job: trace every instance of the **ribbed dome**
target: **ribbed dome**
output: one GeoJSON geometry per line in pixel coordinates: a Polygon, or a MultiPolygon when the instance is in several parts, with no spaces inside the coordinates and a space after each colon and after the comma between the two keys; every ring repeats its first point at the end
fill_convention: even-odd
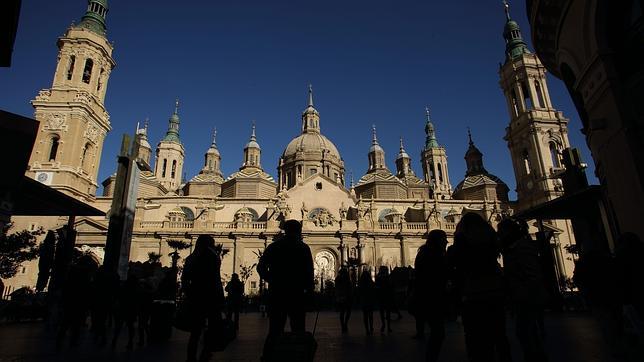
{"type": "Polygon", "coordinates": [[[332,157],[336,157],[337,159],[341,159],[340,155],[335,145],[326,137],[318,133],[310,132],[312,133],[304,133],[292,140],[287,146],[282,156],[284,159],[295,156],[296,153],[300,151],[307,153],[312,152],[321,152],[324,150],[328,151],[332,157]]]}

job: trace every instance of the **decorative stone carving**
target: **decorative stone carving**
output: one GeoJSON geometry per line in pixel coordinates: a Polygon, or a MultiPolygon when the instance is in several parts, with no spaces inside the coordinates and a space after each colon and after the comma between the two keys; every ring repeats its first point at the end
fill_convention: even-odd
{"type": "Polygon", "coordinates": [[[90,123],[86,129],[84,135],[85,139],[86,138],[93,143],[96,144],[101,133],[100,129],[94,124],[90,123]]]}
{"type": "Polygon", "coordinates": [[[332,226],[336,221],[334,217],[327,209],[321,208],[316,208],[309,213],[308,218],[311,221],[318,227],[325,227],[332,226]]]}
{"type": "Polygon", "coordinates": [[[279,215],[281,214],[284,218],[284,219],[288,219],[290,215],[291,210],[290,206],[286,203],[286,199],[287,195],[282,191],[276,195],[277,197],[275,201],[275,206],[276,214],[279,215]]]}
{"type": "Polygon", "coordinates": [[[90,95],[88,92],[82,91],[80,91],[76,93],[74,100],[76,102],[87,104],[90,102],[90,95]]]}
{"type": "Polygon", "coordinates": [[[51,90],[49,89],[44,89],[38,92],[40,93],[36,96],[35,100],[40,101],[48,101],[51,95],[51,90]]]}
{"type": "Polygon", "coordinates": [[[67,130],[66,118],[65,114],[56,113],[52,113],[46,116],[45,125],[43,128],[47,130],[53,131],[60,130],[64,131],[67,130]]]}
{"type": "Polygon", "coordinates": [[[343,201],[339,209],[340,218],[341,220],[345,220],[347,215],[348,210],[343,201]]]}
{"type": "Polygon", "coordinates": [[[301,211],[301,216],[302,220],[304,220],[306,215],[308,214],[308,210],[304,202],[302,202],[301,211]]]}

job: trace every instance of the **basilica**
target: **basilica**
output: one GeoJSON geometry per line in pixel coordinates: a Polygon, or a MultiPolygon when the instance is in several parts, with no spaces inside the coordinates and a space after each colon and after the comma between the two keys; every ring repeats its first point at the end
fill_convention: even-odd
{"type": "MultiPolygon", "coordinates": [[[[419,152],[423,175],[414,174],[410,157],[401,138],[399,149],[386,154],[373,127],[366,173],[355,182],[347,179],[343,158],[337,146],[321,132],[323,119],[314,102],[313,89],[309,87],[307,101],[299,122],[293,119],[292,126],[301,128],[301,134],[285,145],[282,155],[262,155],[262,138],[253,125],[243,149],[243,161],[237,172],[225,176],[220,170],[227,156],[218,151],[215,133],[210,145],[204,145],[203,168],[195,175],[182,179],[185,159],[202,155],[186,155],[180,134],[180,111],[178,101],[169,119],[165,135],[153,149],[146,124],[136,129],[136,153],[141,171],[138,179],[130,257],[134,261],[146,261],[150,253],[160,254],[163,265],[170,264],[168,240],[181,240],[191,243],[201,234],[211,234],[228,252],[221,263],[224,279],[243,268],[253,266],[263,250],[279,232],[280,220],[292,219],[302,220],[304,239],[313,252],[317,280],[331,279],[339,267],[350,262],[370,266],[413,266],[417,250],[431,229],[444,229],[451,240],[460,217],[467,212],[479,213],[494,226],[504,217],[560,196],[562,192],[559,178],[561,150],[568,147],[567,120],[551,103],[546,82],[545,69],[523,40],[518,24],[511,19],[508,11],[503,35],[506,46],[503,64],[499,70],[501,90],[506,97],[509,119],[505,136],[515,172],[518,201],[509,201],[507,184],[486,169],[482,154],[469,134],[469,148],[463,151],[467,173],[453,185],[449,174],[448,157],[427,109],[424,121],[424,148],[419,152]],[[266,166],[272,168],[276,159],[278,172],[275,178],[265,171],[266,166]],[[395,168],[389,168],[386,161],[395,155],[395,168]]],[[[103,143],[111,128],[109,116],[104,104],[108,80],[115,64],[112,54],[113,46],[106,37],[107,0],[89,0],[87,11],[79,23],[70,27],[58,40],[59,54],[52,86],[39,92],[32,102],[40,127],[29,165],[27,175],[105,211],[106,218],[84,217],[76,219],[77,246],[102,258],[115,186],[116,174],[102,181],[103,195],[96,195],[99,186],[97,178],[103,143]]],[[[568,221],[547,221],[531,223],[532,231],[545,230],[554,233],[552,248],[561,281],[570,276],[571,265],[563,247],[575,241],[568,221]]],[[[30,219],[17,217],[13,220],[19,228],[55,228],[65,222],[56,218],[30,219]]],[[[37,273],[37,263],[32,263],[10,283],[28,285],[37,273]]],[[[260,285],[255,272],[246,283],[247,293],[256,293],[260,285]]],[[[181,251],[182,258],[189,254],[190,249],[181,251]]]]}

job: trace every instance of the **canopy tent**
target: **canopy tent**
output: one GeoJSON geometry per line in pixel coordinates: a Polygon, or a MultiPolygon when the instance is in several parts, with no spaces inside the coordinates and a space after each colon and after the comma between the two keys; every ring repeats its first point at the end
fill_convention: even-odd
{"type": "Polygon", "coordinates": [[[602,198],[601,186],[597,185],[592,185],[577,192],[557,198],[518,213],[514,216],[524,219],[572,219],[586,213],[594,213],[601,206],[602,198]]]}
{"type": "Polygon", "coordinates": [[[13,215],[18,216],[106,216],[104,212],[89,205],[41,183],[24,175],[17,187],[17,191],[13,196],[13,215]]]}

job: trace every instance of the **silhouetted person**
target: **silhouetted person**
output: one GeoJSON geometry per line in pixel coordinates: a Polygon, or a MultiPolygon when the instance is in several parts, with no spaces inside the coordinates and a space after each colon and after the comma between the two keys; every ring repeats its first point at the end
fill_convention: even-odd
{"type": "MultiPolygon", "coordinates": [[[[206,235],[200,235],[196,241],[194,250],[186,259],[182,275],[182,287],[185,294],[185,302],[190,308],[193,315],[193,327],[190,334],[187,349],[187,358],[188,362],[197,361],[197,352],[199,341],[206,322],[208,329],[216,328],[221,325],[224,296],[220,273],[221,261],[219,256],[215,251],[215,242],[212,236],[206,235]]],[[[212,353],[205,342],[198,361],[208,361],[212,353]]]]}
{"type": "Polygon", "coordinates": [[[240,279],[238,273],[233,273],[230,280],[225,287],[225,291],[228,293],[227,318],[234,321],[235,329],[239,331],[239,317],[240,311],[242,307],[244,291],[244,286],[240,279]]]}
{"type": "Polygon", "coordinates": [[[640,336],[644,336],[644,288],[642,287],[644,284],[644,244],[635,233],[626,232],[619,237],[615,252],[618,275],[618,279],[620,282],[625,315],[628,317],[633,327],[640,336]]]}
{"type": "Polygon", "coordinates": [[[70,331],[70,346],[77,346],[81,327],[83,327],[90,309],[91,301],[91,288],[92,278],[97,268],[97,264],[92,259],[89,255],[82,255],[75,260],[70,267],[64,285],[62,297],[62,318],[57,337],[57,347],[61,348],[68,330],[70,331]]]}
{"type": "Polygon", "coordinates": [[[268,282],[269,330],[265,346],[265,352],[274,337],[283,333],[287,317],[289,318],[291,331],[305,333],[305,313],[307,305],[311,302],[314,284],[312,255],[309,247],[303,242],[301,233],[302,227],[300,222],[295,220],[288,220],[283,223],[284,234],[266,248],[259,261],[257,268],[260,277],[268,282]]]}
{"type": "Polygon", "coordinates": [[[372,279],[370,270],[366,267],[361,273],[358,284],[358,297],[361,307],[363,315],[363,321],[365,329],[367,335],[372,335],[374,330],[373,323],[373,318],[374,306],[376,297],[375,284],[372,279]]]}
{"type": "Polygon", "coordinates": [[[432,230],[428,235],[426,244],[420,247],[415,262],[415,291],[414,296],[417,309],[417,333],[420,338],[424,333],[425,323],[429,324],[430,332],[426,355],[427,361],[437,361],[445,335],[445,329],[444,325],[446,306],[447,262],[446,257],[447,235],[443,230],[432,230]]]}
{"type": "Polygon", "coordinates": [[[394,306],[394,291],[388,267],[386,266],[380,266],[378,274],[377,273],[375,282],[376,288],[376,294],[379,308],[381,323],[381,333],[384,333],[386,328],[388,332],[392,332],[391,325],[391,312],[394,306]]]}
{"type": "Polygon", "coordinates": [[[537,361],[548,361],[544,349],[540,327],[542,319],[543,309],[547,299],[547,291],[544,284],[539,258],[539,246],[529,235],[527,227],[512,219],[505,219],[498,224],[498,233],[503,249],[504,274],[508,288],[509,300],[515,316],[516,328],[515,332],[523,350],[524,360],[528,362],[537,361]]]}
{"type": "Polygon", "coordinates": [[[500,247],[495,231],[482,217],[474,213],[466,213],[456,227],[454,239],[454,255],[462,296],[462,318],[464,327],[467,352],[469,360],[473,362],[482,361],[510,361],[511,357],[505,328],[504,293],[504,282],[501,268],[497,261],[499,255],[500,247]]]}
{"type": "Polygon", "coordinates": [[[622,296],[615,259],[607,251],[599,250],[589,250],[582,253],[576,263],[573,279],[590,307],[601,328],[604,337],[614,355],[619,358],[624,358],[623,353],[623,331],[622,296]]]}
{"type": "Polygon", "coordinates": [[[348,332],[348,323],[351,315],[353,296],[353,283],[350,277],[349,270],[345,267],[341,267],[335,281],[335,285],[336,301],[340,319],[342,332],[348,332]]]}
{"type": "Polygon", "coordinates": [[[104,345],[107,341],[106,325],[108,318],[112,317],[117,294],[119,290],[119,278],[117,273],[111,272],[104,268],[104,266],[100,266],[95,275],[92,284],[91,329],[95,340],[99,345],[104,345]]]}
{"type": "Polygon", "coordinates": [[[129,270],[127,279],[119,289],[114,314],[115,324],[112,341],[112,348],[115,348],[119,338],[122,327],[126,325],[128,332],[128,341],[125,349],[132,350],[135,334],[135,324],[140,313],[142,298],[142,288],[138,277],[133,270],[129,270]]]}

